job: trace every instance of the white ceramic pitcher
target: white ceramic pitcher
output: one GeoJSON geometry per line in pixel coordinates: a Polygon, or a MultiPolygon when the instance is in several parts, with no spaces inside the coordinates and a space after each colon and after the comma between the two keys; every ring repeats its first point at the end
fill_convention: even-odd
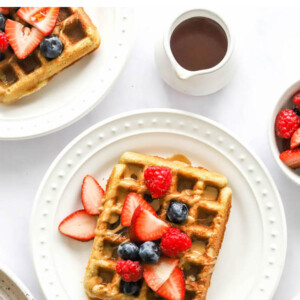
{"type": "Polygon", "coordinates": [[[235,68],[235,64],[234,45],[232,36],[227,24],[225,22],[220,16],[213,12],[205,9],[195,9],[184,12],[180,15],[171,23],[158,41],[155,46],[155,58],[157,66],[164,81],[173,88],[183,93],[197,96],[211,94],[221,89],[228,84],[233,75],[235,68]],[[222,27],[226,34],[228,42],[228,46],[226,54],[222,60],[215,66],[211,68],[197,71],[192,71],[185,69],[180,65],[176,61],[171,50],[170,43],[171,36],[175,28],[184,21],[194,17],[205,17],[213,20],[219,24],[222,27]]]}

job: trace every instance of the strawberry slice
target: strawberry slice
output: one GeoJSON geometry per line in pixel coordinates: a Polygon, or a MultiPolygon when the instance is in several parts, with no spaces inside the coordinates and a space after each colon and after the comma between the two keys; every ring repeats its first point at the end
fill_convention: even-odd
{"type": "Polygon", "coordinates": [[[156,291],[157,294],[169,300],[183,300],[185,297],[185,280],[183,272],[179,267],[175,268],[168,280],[156,291]]]}
{"type": "Polygon", "coordinates": [[[149,211],[154,215],[156,216],[156,213],[149,203],[140,196],[139,194],[131,192],[126,197],[124,202],[122,211],[121,216],[121,222],[122,226],[130,226],[133,215],[136,209],[139,205],[143,207],[145,209],[149,211]]]}
{"type": "Polygon", "coordinates": [[[10,7],[0,7],[0,13],[5,14],[9,14],[10,7]]]}
{"type": "Polygon", "coordinates": [[[60,223],[58,228],[61,233],[67,236],[80,241],[88,241],[94,238],[97,221],[97,217],[89,215],[85,210],[78,210],[67,217],[60,223]]]}
{"type": "Polygon", "coordinates": [[[101,202],[104,196],[104,191],[97,181],[91,176],[90,175],[86,175],[84,179],[82,184],[81,197],[84,208],[88,214],[93,215],[98,215],[99,213],[99,208],[101,204],[101,202]]]}
{"type": "Polygon", "coordinates": [[[136,209],[136,215],[132,223],[132,226],[135,234],[137,238],[141,241],[151,241],[156,240],[162,237],[162,236],[170,227],[171,226],[166,223],[158,218],[149,211],[140,206],[136,209]]]}
{"type": "Polygon", "coordinates": [[[177,266],[179,261],[178,259],[170,258],[166,257],[162,257],[159,261],[158,263],[152,265],[148,264],[143,264],[144,271],[143,276],[147,284],[152,290],[156,292],[169,278],[172,273],[177,266]]]}
{"type": "Polygon", "coordinates": [[[280,154],[280,158],[287,166],[292,168],[296,168],[300,167],[300,149],[296,149],[294,150],[287,150],[280,154]]]}
{"type": "Polygon", "coordinates": [[[6,22],[5,31],[10,45],[13,49],[15,54],[19,59],[23,59],[27,57],[40,43],[44,36],[40,31],[34,28],[29,28],[22,25],[21,23],[8,19],[6,22]]]}
{"type": "Polygon", "coordinates": [[[22,7],[17,11],[17,15],[22,19],[32,25],[38,29],[45,35],[49,35],[53,30],[56,24],[59,12],[60,7],[22,7]]]}
{"type": "Polygon", "coordinates": [[[300,128],[298,128],[294,133],[291,139],[290,143],[291,149],[294,149],[300,145],[300,128]]]}

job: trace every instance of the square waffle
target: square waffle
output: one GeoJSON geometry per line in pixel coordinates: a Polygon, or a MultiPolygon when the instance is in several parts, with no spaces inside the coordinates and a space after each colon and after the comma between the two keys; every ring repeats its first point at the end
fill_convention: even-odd
{"type": "MultiPolygon", "coordinates": [[[[54,59],[49,60],[42,55],[38,47],[26,58],[21,60],[17,58],[12,49],[9,48],[5,53],[5,57],[0,63],[0,103],[8,104],[12,103],[29,94],[36,91],[48,83],[51,78],[62,70],[81,58],[99,47],[100,43],[100,37],[96,27],[93,24],[89,17],[82,8],[74,7],[61,7],[59,13],[56,25],[52,33],[58,36],[64,45],[64,49],[60,56],[54,59]]],[[[8,18],[19,22],[25,24],[17,15],[12,7],[8,18]]]]}
{"type": "Polygon", "coordinates": [[[101,207],[93,247],[85,274],[84,285],[85,290],[90,299],[163,299],[155,293],[144,282],[138,297],[128,296],[120,292],[119,287],[121,278],[115,271],[116,262],[118,258],[117,251],[118,245],[129,240],[128,229],[120,225],[120,216],[126,195],[130,192],[135,192],[141,195],[146,199],[150,195],[145,185],[144,176],[144,170],[150,166],[162,166],[169,167],[172,171],[172,184],[167,194],[160,198],[155,199],[151,204],[160,218],[189,235],[193,243],[192,247],[181,255],[179,265],[183,270],[186,282],[186,299],[205,300],[210,281],[223,239],[224,234],[231,207],[231,190],[227,185],[227,179],[222,175],[214,173],[200,167],[192,167],[187,159],[181,155],[176,155],[172,158],[166,159],[135,153],[127,152],[122,155],[119,163],[114,168],[107,184],[105,198],[101,207]],[[166,215],[171,200],[185,202],[189,208],[189,215],[184,224],[178,225],[168,222],[166,215]]]}

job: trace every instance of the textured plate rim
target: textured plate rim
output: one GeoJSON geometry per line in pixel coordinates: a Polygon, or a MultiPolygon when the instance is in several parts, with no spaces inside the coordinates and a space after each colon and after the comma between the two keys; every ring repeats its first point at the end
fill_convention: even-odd
{"type": "MultiPolygon", "coordinates": [[[[272,281],[271,288],[268,292],[258,280],[253,284],[257,287],[257,292],[266,299],[271,299],[277,289],[283,270],[285,261],[287,245],[287,230],[284,209],[279,192],[269,172],[260,159],[260,158],[245,146],[230,132],[221,125],[205,117],[192,113],[180,110],[172,109],[143,109],[122,113],[104,120],[92,126],[84,131],[74,139],[63,149],[52,163],[46,173],[40,185],[36,195],[32,211],[30,230],[30,234],[31,254],[35,270],[42,290],[47,299],[43,284],[40,280],[38,266],[34,254],[34,231],[36,230],[34,223],[35,214],[41,193],[46,185],[47,180],[54,170],[57,164],[75,145],[88,136],[97,129],[103,128],[105,126],[111,124],[111,135],[116,138],[116,128],[112,125],[119,120],[129,118],[137,118],[151,114],[153,120],[157,118],[156,114],[168,114],[171,116],[177,115],[188,118],[196,122],[202,122],[207,124],[226,134],[230,138],[246,152],[250,156],[261,170],[269,184],[275,196],[273,200],[278,206],[278,213],[281,219],[279,224],[282,234],[280,241],[280,262],[275,262],[273,258],[269,259],[267,264],[272,267],[276,266],[277,277],[272,281]]],[[[271,275],[269,272],[261,272],[264,273],[263,279],[269,284],[271,275]]],[[[266,211],[273,208],[271,200],[264,206],[266,211]]],[[[238,159],[242,164],[245,160],[245,155],[240,155],[238,159]]],[[[277,237],[277,231],[271,230],[270,234],[273,238],[277,237]]],[[[261,190],[262,197],[267,197],[267,191],[261,190]]],[[[184,123],[178,120],[178,127],[184,127],[184,123]]],[[[247,173],[253,173],[253,169],[250,166],[247,173]]],[[[222,144],[223,140],[219,137],[217,143],[222,144]]],[[[143,125],[143,121],[138,121],[138,127],[143,125]]],[[[268,220],[270,224],[275,224],[272,218],[268,220]]],[[[271,252],[277,250],[271,246],[269,250],[271,252]]],[[[212,132],[208,131],[204,134],[210,136],[212,132]]],[[[245,175],[245,172],[240,166],[239,170],[245,175]]],[[[228,152],[234,152],[230,145],[228,152]]],[[[166,120],[166,129],[169,125],[168,120],[166,120]]],[[[92,143],[86,145],[92,148],[92,143]]],[[[247,180],[251,188],[253,188],[248,179],[247,180]]],[[[124,127],[128,129],[128,125],[124,124],[124,127]]],[[[265,233],[265,224],[262,225],[265,233]]],[[[197,130],[195,125],[192,130],[197,130]]],[[[99,135],[101,141],[103,136],[99,135]]],[[[217,150],[223,152],[222,148],[217,150]]],[[[260,181],[256,183],[261,184],[260,181]]],[[[248,300],[252,299],[247,297],[248,300]]]]}

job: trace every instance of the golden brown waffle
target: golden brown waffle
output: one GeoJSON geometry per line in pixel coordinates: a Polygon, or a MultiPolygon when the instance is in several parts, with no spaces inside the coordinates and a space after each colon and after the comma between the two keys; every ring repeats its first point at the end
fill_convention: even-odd
{"type": "MultiPolygon", "coordinates": [[[[42,55],[38,47],[26,59],[19,60],[10,48],[5,53],[5,58],[0,63],[0,103],[9,104],[16,101],[29,94],[36,91],[48,83],[51,78],[62,70],[81,58],[99,47],[100,43],[100,37],[96,27],[93,24],[89,17],[82,8],[74,7],[61,7],[60,10],[57,23],[52,33],[59,37],[64,45],[64,49],[61,55],[53,60],[49,60],[42,55]]],[[[15,10],[11,7],[9,18],[19,22],[25,24],[16,14],[15,10]]]]}
{"type": "Polygon", "coordinates": [[[193,246],[181,256],[179,265],[183,269],[186,280],[186,299],[204,300],[209,287],[212,274],[219,252],[222,243],[226,225],[229,216],[231,205],[231,189],[227,187],[227,179],[222,175],[214,173],[202,168],[191,167],[188,160],[183,155],[176,155],[168,159],[127,152],[122,155],[119,163],[114,168],[107,184],[105,199],[100,209],[101,213],[98,220],[94,244],[86,271],[84,282],[84,288],[90,299],[164,299],[155,294],[144,282],[138,297],[127,296],[120,292],[119,287],[121,278],[115,271],[115,265],[118,258],[117,251],[118,245],[128,240],[128,228],[120,226],[120,217],[125,197],[130,192],[136,192],[147,198],[148,193],[144,180],[144,170],[149,166],[166,166],[172,170],[172,184],[170,190],[164,197],[154,200],[151,204],[160,218],[188,234],[193,242],[193,246]],[[189,215],[185,223],[179,226],[167,221],[166,213],[171,200],[185,202],[189,207],[189,215]]]}

